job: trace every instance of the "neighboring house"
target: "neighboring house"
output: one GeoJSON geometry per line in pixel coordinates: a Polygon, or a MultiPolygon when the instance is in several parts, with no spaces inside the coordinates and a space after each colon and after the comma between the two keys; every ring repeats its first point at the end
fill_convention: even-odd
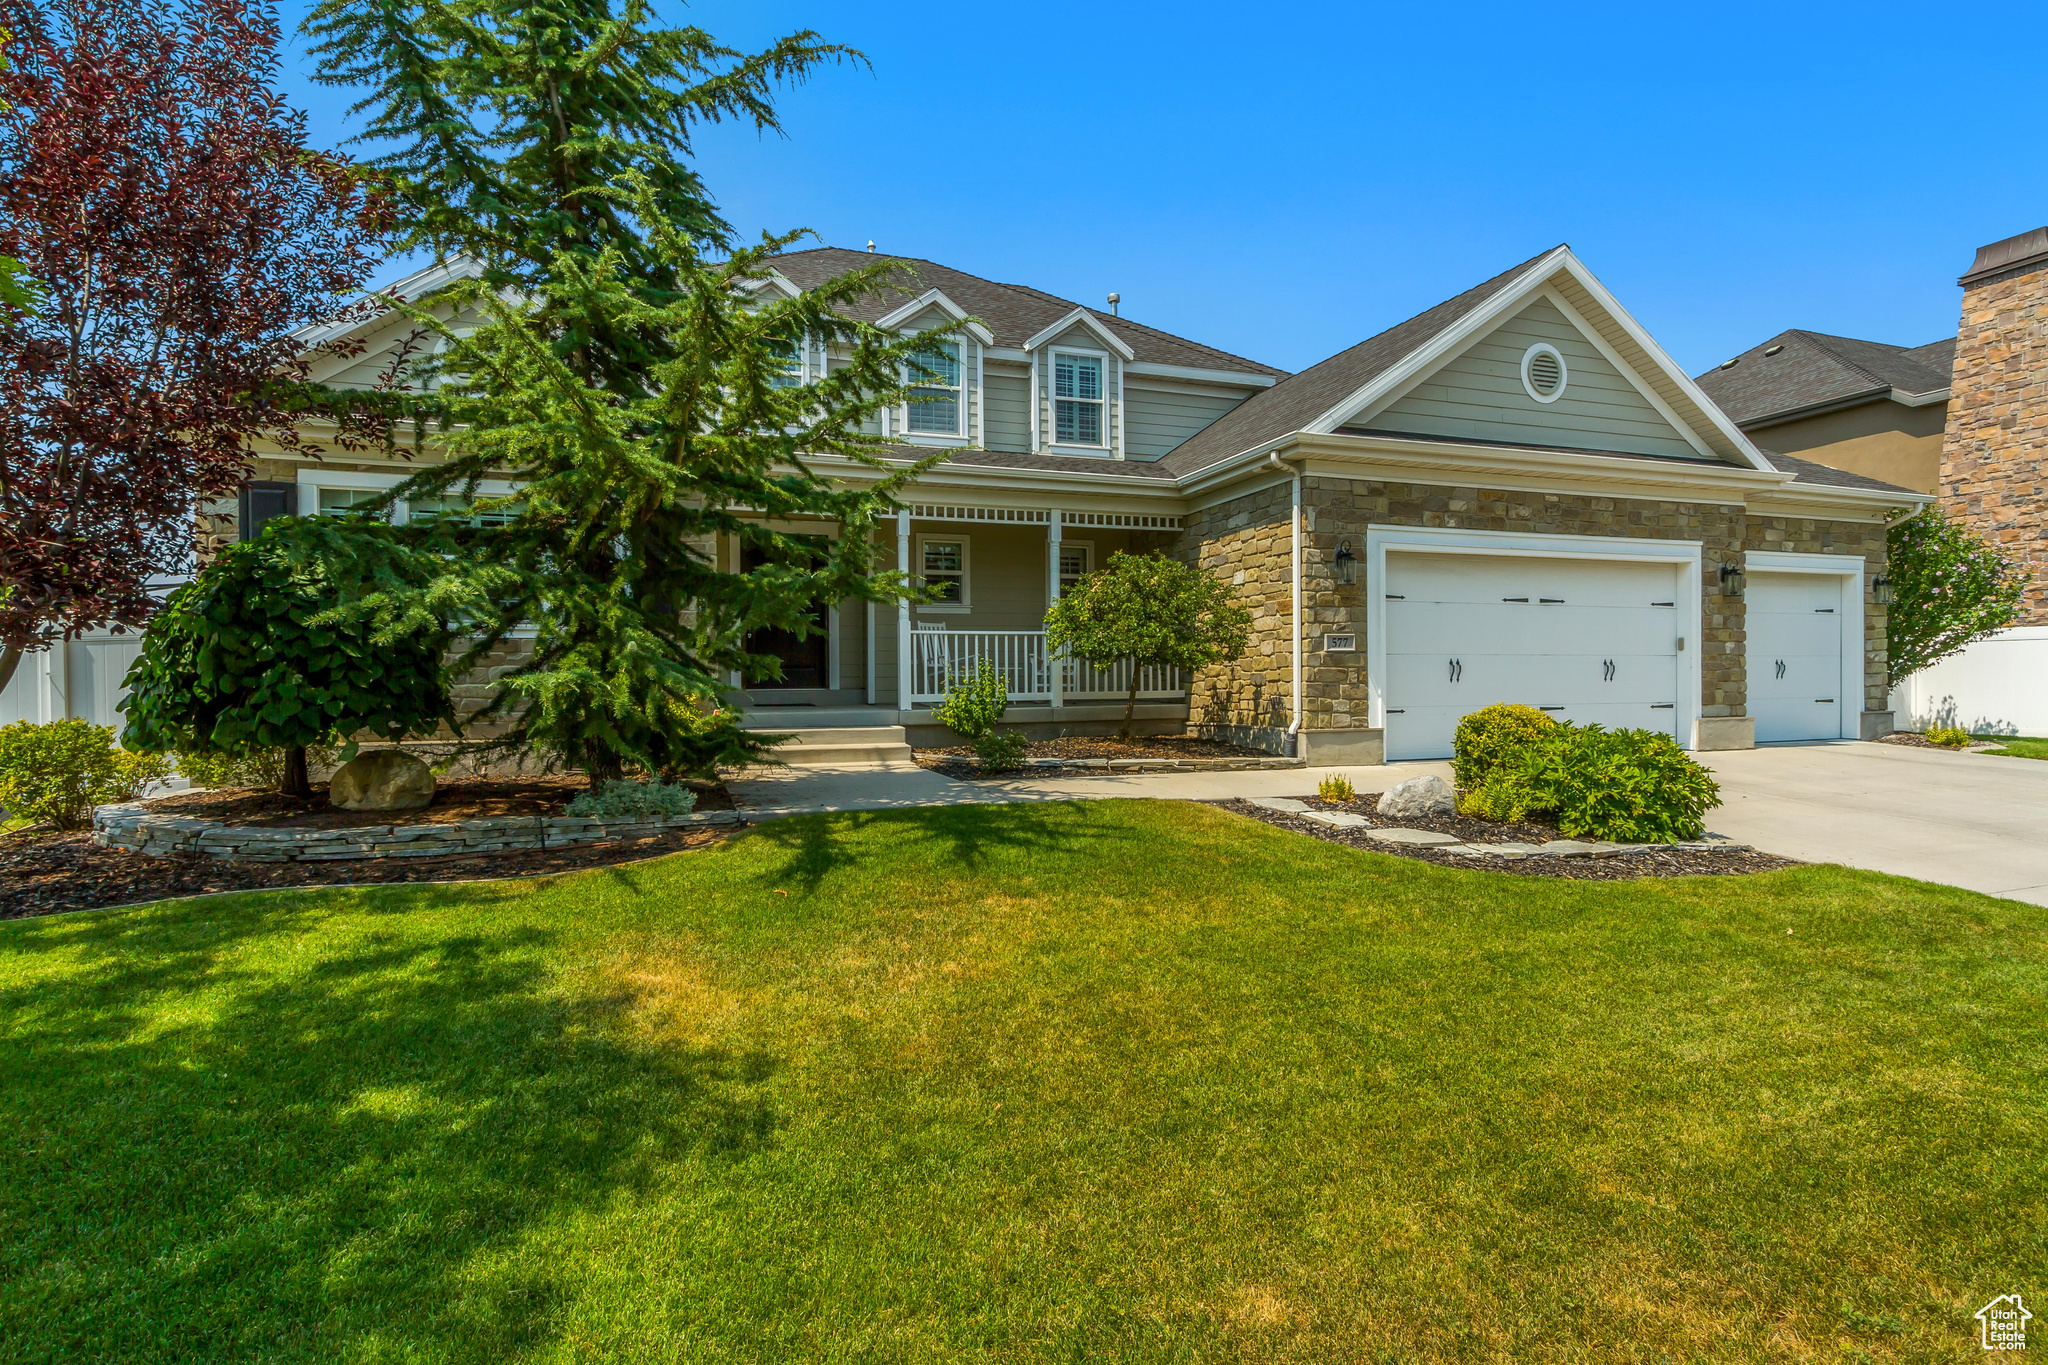
{"type": "Polygon", "coordinates": [[[1938,491],[1943,437],[1957,341],[1952,337],[1909,348],[1800,330],[1782,333],[1697,377],[1698,386],[1762,448],[1930,494],[1938,491]]]}
{"type": "MultiPolygon", "coordinates": [[[[881,547],[944,601],[894,609],[827,603],[817,641],[761,640],[785,661],[783,685],[748,687],[744,700],[775,730],[898,724],[935,737],[929,710],[975,660],[992,659],[1010,679],[1014,721],[1046,734],[1106,727],[1120,711],[1126,676],[1048,657],[1041,622],[1049,601],[1116,550],[1163,550],[1231,582],[1255,618],[1247,656],[1186,679],[1164,671],[1141,678],[1147,724],[1230,738],[1326,764],[1445,756],[1458,717],[1490,702],[1528,702],[1562,718],[1663,731],[1691,749],[1738,748],[1760,740],[1854,737],[1889,730],[1883,687],[1884,521],[1926,500],[1912,491],[1796,459],[1775,464],[1683,373],[1571,252],[1560,245],[1296,375],[1041,292],[914,260],[916,284],[861,310],[867,320],[907,330],[950,319],[956,339],[936,401],[910,404],[885,418],[908,460],[945,447],[955,453],[917,482],[881,547]]],[[[336,511],[407,476],[407,463],[336,453],[320,463],[266,457],[239,514],[246,534],[267,510],[336,511]]],[[[788,254],[766,288],[801,290],[874,256],[829,249],[788,254]]],[[[330,379],[367,383],[407,329],[390,318],[364,325],[370,354],[330,379]]],[[[863,466],[826,456],[814,467],[848,483],[874,478],[863,466]]],[[[799,358],[798,383],[834,361],[815,350],[799,358]]]]}
{"type": "Polygon", "coordinates": [[[1901,723],[1916,729],[1949,723],[1984,732],[2048,735],[2048,417],[2048,228],[1984,246],[1959,284],[1964,288],[1959,336],[1909,348],[1797,330],[1785,332],[1698,377],[1697,383],[1776,461],[1780,452],[1938,496],[1939,504],[1984,540],[2019,558],[2034,580],[2023,623],[1910,678],[1891,699],[1901,723]]]}

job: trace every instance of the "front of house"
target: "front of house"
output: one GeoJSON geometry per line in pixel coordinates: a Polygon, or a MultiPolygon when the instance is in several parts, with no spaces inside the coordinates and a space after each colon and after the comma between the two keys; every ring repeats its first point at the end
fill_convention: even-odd
{"type": "MultiPolygon", "coordinates": [[[[924,728],[951,681],[986,659],[1010,681],[1013,721],[1041,735],[1099,729],[1121,713],[1128,677],[1048,655],[1041,623],[1049,601],[1116,551],[1164,551],[1225,578],[1255,616],[1247,655],[1187,679],[1162,670],[1138,680],[1147,727],[1224,737],[1324,765],[1445,756],[1458,717],[1490,702],[1527,702],[1563,719],[1668,732],[1689,749],[1862,736],[1890,729],[1884,694],[1884,529],[1923,495],[1800,460],[1767,458],[1711,403],[1566,247],[1558,247],[1295,375],[1046,294],[914,260],[915,291],[873,300],[865,320],[901,330],[953,327],[939,381],[882,421],[908,461],[945,449],[950,456],[917,482],[878,548],[940,597],[891,609],[855,603],[822,607],[819,635],[756,641],[784,662],[779,681],[737,679],[747,704],[778,729],[866,722],[924,728]]],[[[408,464],[337,454],[317,463],[267,456],[231,520],[245,536],[276,511],[337,512],[404,479],[408,464]]],[[[767,288],[802,291],[874,256],[828,248],[785,255],[767,288]]],[[[329,382],[369,382],[404,324],[391,318],[366,325],[367,352],[329,382]]],[[[801,356],[795,383],[835,362],[816,350],[801,356]]],[[[826,459],[817,468],[850,483],[873,473],[826,459]]],[[[416,297],[433,285],[425,274],[399,287],[416,297]]]]}

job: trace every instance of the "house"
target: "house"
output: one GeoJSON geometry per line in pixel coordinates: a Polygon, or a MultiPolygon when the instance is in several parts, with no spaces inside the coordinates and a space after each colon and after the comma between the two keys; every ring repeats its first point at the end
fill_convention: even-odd
{"type": "MultiPolygon", "coordinates": [[[[949,324],[954,340],[927,397],[881,419],[907,461],[943,448],[949,456],[917,482],[879,548],[942,598],[922,605],[821,604],[818,637],[756,641],[783,657],[781,682],[735,679],[762,724],[844,744],[853,730],[937,737],[929,711],[964,667],[990,659],[1009,679],[1013,721],[1043,734],[1103,729],[1119,715],[1128,677],[1047,655],[1041,620],[1050,600],[1117,550],[1174,554],[1227,580],[1254,614],[1254,642],[1245,657],[1186,678],[1162,671],[1139,679],[1147,726],[1229,738],[1324,765],[1445,756],[1460,716],[1490,702],[1528,702],[1564,719],[1658,730],[1700,750],[1884,733],[1884,523],[1926,500],[1915,491],[1801,460],[1773,461],[1681,370],[1567,247],[1557,246],[1296,375],[1051,294],[912,259],[913,285],[865,304],[866,320],[902,330],[949,324]]],[[[238,507],[215,509],[247,535],[274,511],[337,512],[403,480],[412,465],[339,451],[316,463],[271,452],[238,507]]],[[[874,256],[829,248],[784,255],[766,288],[803,290],[874,256]]],[[[391,316],[359,324],[367,352],[315,378],[367,384],[397,347],[407,324],[391,316]]],[[[849,483],[875,477],[866,467],[827,457],[814,467],[849,483]]],[[[834,363],[813,348],[798,358],[796,383],[834,363]]],[[[429,271],[395,288],[418,297],[435,283],[429,271]]],[[[708,547],[738,569],[735,546],[708,547]]]]}
{"type": "Polygon", "coordinates": [[[1902,723],[1919,730],[1941,723],[1983,732],[2048,735],[2048,404],[2041,397],[2048,370],[2043,344],[2048,338],[2048,227],[1983,246],[1958,284],[1964,289],[1958,336],[1910,348],[1799,331],[1785,332],[1698,377],[1698,383],[1777,463],[1792,455],[1929,494],[1980,538],[2017,558],[2033,578],[2021,623],[1907,679],[1890,701],[1902,723]]]}
{"type": "Polygon", "coordinates": [[[1796,329],[1779,334],[1696,377],[1697,384],[1759,447],[1929,494],[1937,493],[1956,341],[1952,336],[1911,348],[1796,329]]]}

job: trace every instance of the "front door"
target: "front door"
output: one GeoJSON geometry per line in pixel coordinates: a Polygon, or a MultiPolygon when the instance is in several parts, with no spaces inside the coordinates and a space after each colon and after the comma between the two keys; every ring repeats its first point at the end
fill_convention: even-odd
{"type": "MultiPolygon", "coordinates": [[[[814,624],[811,632],[800,638],[794,631],[777,628],[758,630],[747,636],[745,647],[750,654],[770,656],[781,663],[780,678],[751,674],[745,678],[745,685],[752,690],[787,689],[824,689],[830,687],[828,618],[824,603],[813,603],[811,613],[814,624]]],[[[742,571],[751,571],[769,562],[767,554],[756,546],[743,547],[742,571]]]]}

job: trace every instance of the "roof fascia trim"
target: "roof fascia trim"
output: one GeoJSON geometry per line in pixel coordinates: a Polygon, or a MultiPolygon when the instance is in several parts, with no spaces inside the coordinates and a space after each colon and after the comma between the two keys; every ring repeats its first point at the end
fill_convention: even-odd
{"type": "Polygon", "coordinates": [[[318,346],[382,325],[396,309],[388,305],[393,297],[411,302],[460,280],[481,278],[484,272],[482,264],[466,257],[456,256],[416,271],[384,287],[370,291],[357,300],[356,304],[384,301],[386,305],[381,311],[360,320],[311,324],[292,333],[292,337],[307,346],[318,346]]]}
{"type": "Polygon", "coordinates": [[[1560,246],[1532,265],[1524,273],[1470,312],[1409,352],[1400,361],[1304,425],[1301,430],[1308,433],[1329,433],[1345,423],[1354,413],[1380,401],[1387,394],[1402,387],[1468,341],[1497,325],[1504,311],[1554,272],[1554,263],[1570,255],[1567,247],[1560,246]]]}
{"type": "Polygon", "coordinates": [[[1134,351],[1111,331],[1084,306],[1076,308],[1025,341],[1022,348],[1027,351],[1036,351],[1072,326],[1079,325],[1086,327],[1107,345],[1125,362],[1134,360],[1134,351]]]}
{"type": "Polygon", "coordinates": [[[875,325],[885,330],[895,330],[926,309],[935,306],[958,322],[966,324],[966,329],[985,346],[993,346],[994,338],[992,333],[947,296],[942,290],[935,287],[877,319],[875,325]]]}
{"type": "Polygon", "coordinates": [[[1184,379],[1257,388],[1271,387],[1279,381],[1275,376],[1245,372],[1151,362],[1131,362],[1126,365],[1126,374],[1135,377],[1146,376],[1175,379],[1184,379]]]}

